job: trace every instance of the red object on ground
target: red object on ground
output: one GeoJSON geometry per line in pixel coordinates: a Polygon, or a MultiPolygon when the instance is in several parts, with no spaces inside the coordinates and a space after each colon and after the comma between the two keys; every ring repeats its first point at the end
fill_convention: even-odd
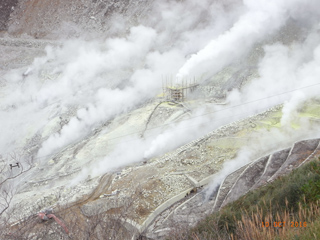
{"type": "Polygon", "coordinates": [[[47,214],[43,212],[39,212],[41,213],[38,213],[38,217],[43,220],[53,219],[52,218],[60,225],[60,226],[64,228],[65,232],[68,234],[69,232],[67,228],[63,222],[53,214],[47,214]]]}

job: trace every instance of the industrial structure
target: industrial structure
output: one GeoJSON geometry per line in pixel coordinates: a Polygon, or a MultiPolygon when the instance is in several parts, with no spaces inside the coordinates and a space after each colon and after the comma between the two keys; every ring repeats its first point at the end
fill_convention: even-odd
{"type": "Polygon", "coordinates": [[[199,85],[199,84],[196,83],[195,79],[190,81],[181,81],[181,83],[175,83],[174,85],[170,79],[168,82],[167,78],[164,82],[163,80],[163,95],[166,100],[182,102],[185,101],[189,93],[190,93],[194,92],[199,85]]]}

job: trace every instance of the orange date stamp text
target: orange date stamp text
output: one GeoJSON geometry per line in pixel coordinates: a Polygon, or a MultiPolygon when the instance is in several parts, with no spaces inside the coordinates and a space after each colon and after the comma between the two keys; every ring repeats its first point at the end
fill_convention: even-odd
{"type": "Polygon", "coordinates": [[[262,227],[276,227],[280,228],[285,227],[298,228],[307,227],[307,222],[300,222],[296,221],[286,222],[282,222],[278,221],[280,222],[262,222],[262,227]]]}

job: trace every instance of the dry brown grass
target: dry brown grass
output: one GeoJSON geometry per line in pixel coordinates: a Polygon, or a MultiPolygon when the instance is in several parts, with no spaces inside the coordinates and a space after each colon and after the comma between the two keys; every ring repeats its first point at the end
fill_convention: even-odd
{"type": "Polygon", "coordinates": [[[215,235],[210,234],[207,232],[203,232],[188,230],[181,228],[178,230],[172,231],[168,239],[212,240],[223,240],[227,239],[238,240],[254,240],[261,239],[265,240],[286,239],[290,240],[294,237],[297,239],[304,239],[305,231],[311,231],[308,236],[311,235],[313,239],[316,239],[316,229],[320,227],[320,203],[319,201],[315,203],[303,204],[299,204],[299,210],[295,213],[290,212],[288,209],[281,212],[272,213],[271,211],[266,214],[263,214],[263,210],[257,207],[256,212],[252,213],[244,212],[239,221],[236,221],[235,230],[231,233],[227,222],[225,226],[226,231],[221,230],[221,226],[218,225],[218,221],[210,221],[206,227],[211,229],[215,229],[215,235]]]}
{"type": "Polygon", "coordinates": [[[280,239],[320,239],[320,157],[287,175],[277,179],[272,183],[250,192],[234,202],[227,205],[220,211],[212,214],[206,217],[193,228],[185,229],[181,226],[172,231],[168,239],[204,239],[208,240],[213,239],[221,240],[228,239],[238,240],[265,239],[280,239]]]}
{"type": "Polygon", "coordinates": [[[293,233],[298,236],[304,232],[308,226],[316,220],[320,215],[320,209],[319,202],[311,203],[303,207],[302,204],[299,204],[299,210],[294,215],[287,210],[280,213],[273,214],[270,212],[262,219],[262,209],[257,209],[257,213],[253,214],[250,216],[246,214],[242,216],[242,220],[237,222],[236,231],[234,235],[232,233],[232,239],[245,239],[249,240],[260,239],[272,240],[277,239],[285,239],[289,238],[293,233]]]}

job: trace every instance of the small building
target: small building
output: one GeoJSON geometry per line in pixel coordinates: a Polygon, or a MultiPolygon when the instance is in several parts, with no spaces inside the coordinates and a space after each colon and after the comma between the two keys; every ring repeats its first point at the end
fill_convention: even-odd
{"type": "Polygon", "coordinates": [[[169,100],[181,102],[185,100],[187,97],[189,91],[191,93],[197,88],[198,84],[194,83],[193,84],[189,84],[180,86],[174,86],[176,87],[170,86],[166,86],[166,88],[164,90],[164,94],[167,98],[169,100]]]}

